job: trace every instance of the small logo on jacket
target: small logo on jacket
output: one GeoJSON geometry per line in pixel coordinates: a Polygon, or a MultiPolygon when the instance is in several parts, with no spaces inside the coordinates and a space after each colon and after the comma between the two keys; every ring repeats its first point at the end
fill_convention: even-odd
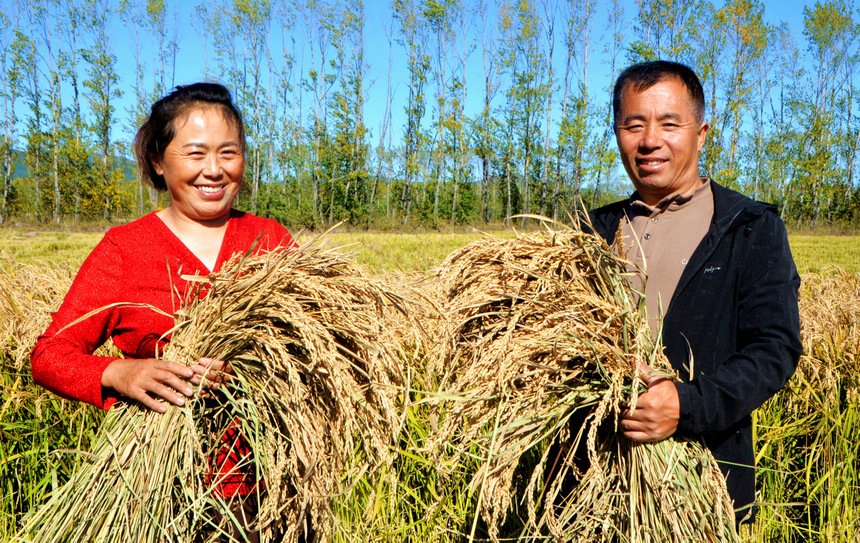
{"type": "Polygon", "coordinates": [[[704,274],[713,273],[722,269],[721,266],[711,266],[704,269],[704,274]]]}

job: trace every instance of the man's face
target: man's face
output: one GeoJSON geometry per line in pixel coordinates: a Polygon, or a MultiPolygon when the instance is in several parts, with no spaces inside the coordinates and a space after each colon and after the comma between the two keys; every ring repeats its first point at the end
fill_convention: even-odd
{"type": "Polygon", "coordinates": [[[709,127],[707,123],[698,124],[689,93],[684,84],[676,78],[669,78],[637,93],[630,84],[622,92],[616,135],[617,142],[624,167],[638,193],[647,204],[654,205],[666,196],[676,192],[686,193],[699,186],[698,165],[698,155],[702,148],[709,127]]]}

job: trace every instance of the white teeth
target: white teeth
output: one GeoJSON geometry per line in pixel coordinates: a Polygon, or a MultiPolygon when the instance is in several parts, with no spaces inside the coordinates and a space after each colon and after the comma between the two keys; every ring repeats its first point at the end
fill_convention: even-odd
{"type": "Polygon", "coordinates": [[[209,186],[199,186],[196,188],[202,192],[210,193],[214,193],[219,191],[223,188],[219,186],[215,187],[209,186]]]}

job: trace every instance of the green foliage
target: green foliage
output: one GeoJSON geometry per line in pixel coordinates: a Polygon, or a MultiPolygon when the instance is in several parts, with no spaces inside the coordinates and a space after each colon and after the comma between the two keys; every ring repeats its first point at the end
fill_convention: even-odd
{"type": "MultiPolygon", "coordinates": [[[[777,203],[787,223],[803,228],[824,225],[860,227],[860,142],[858,24],[856,5],[848,0],[825,0],[803,6],[803,30],[796,36],[762,0],[644,0],[622,5],[615,0],[551,3],[502,0],[475,4],[456,0],[393,0],[383,23],[366,20],[364,3],[341,0],[219,0],[195,7],[191,38],[201,41],[204,78],[227,82],[244,114],[248,141],[243,209],[318,228],[343,220],[355,225],[408,225],[413,218],[422,226],[439,227],[470,221],[484,223],[528,210],[560,216],[577,195],[588,194],[592,206],[630,190],[619,190],[620,168],[608,120],[608,93],[619,63],[663,58],[682,61],[694,67],[704,84],[710,133],[700,159],[701,173],[756,198],[777,203]],[[383,91],[387,97],[385,118],[368,118],[368,99],[383,91]],[[393,60],[386,91],[380,90],[385,53],[393,60]]],[[[147,190],[124,186],[123,161],[130,157],[128,136],[138,127],[152,102],[195,68],[174,65],[184,42],[177,39],[182,19],[178,4],[161,0],[81,0],[71,3],[11,1],[0,7],[0,81],[4,126],[1,149],[0,220],[103,220],[148,212],[156,206],[147,190]],[[118,54],[133,48],[134,67],[119,66],[118,54]],[[13,155],[21,157],[27,173],[15,175],[13,155]],[[134,97],[129,108],[119,107],[122,96],[134,97]]]]}

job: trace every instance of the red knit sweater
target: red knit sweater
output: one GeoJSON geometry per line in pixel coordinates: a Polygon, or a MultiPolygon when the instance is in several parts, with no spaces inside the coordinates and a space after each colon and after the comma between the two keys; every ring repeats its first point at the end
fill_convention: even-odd
{"type": "MultiPolygon", "coordinates": [[[[83,401],[107,410],[118,400],[116,391],[101,387],[102,372],[116,358],[96,356],[91,354],[110,338],[127,358],[154,358],[167,342],[161,337],[174,326],[173,318],[146,307],[122,305],[107,307],[113,304],[146,304],[160,309],[171,315],[179,308],[189,286],[179,275],[209,274],[210,270],[174,235],[154,212],[131,223],[110,229],[84,262],[51,325],[39,338],[32,355],[32,374],[35,382],[65,398],[83,401]],[[63,330],[69,323],[98,308],[106,308],[76,324],[63,330]]],[[[257,252],[270,250],[278,246],[291,247],[293,242],[287,230],[276,222],[233,210],[231,214],[213,273],[233,256],[246,252],[260,235],[257,252]]],[[[221,488],[223,495],[246,494],[249,490],[243,482],[240,486],[228,483],[221,488]]]]}

